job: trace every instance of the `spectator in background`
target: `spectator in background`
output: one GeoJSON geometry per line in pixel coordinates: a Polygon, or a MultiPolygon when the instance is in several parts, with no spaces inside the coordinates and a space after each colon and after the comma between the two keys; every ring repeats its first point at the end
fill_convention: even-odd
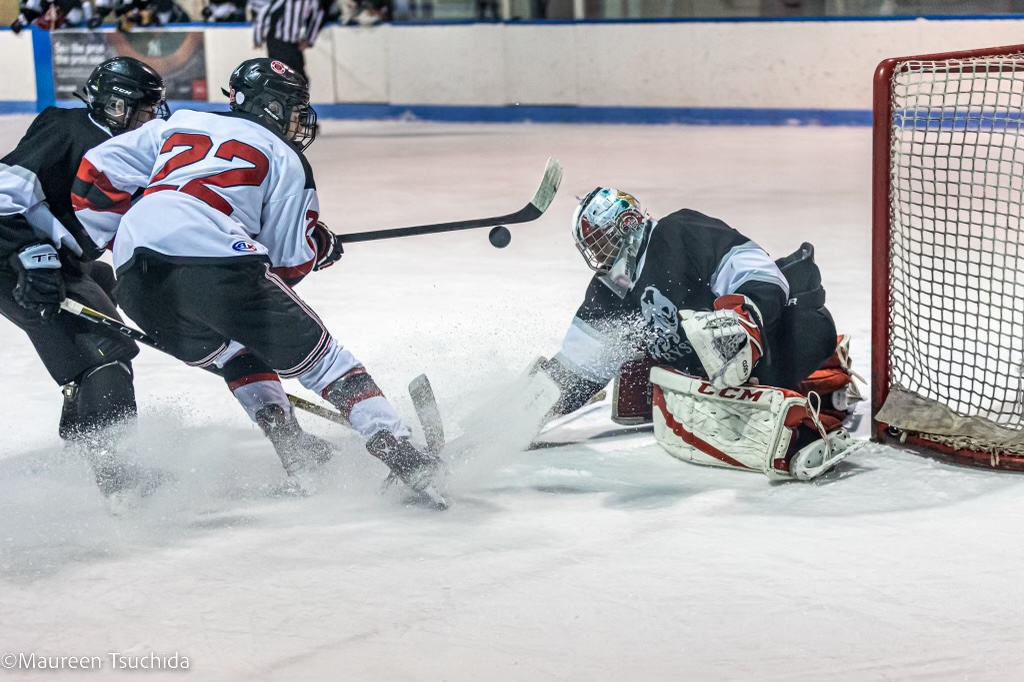
{"type": "Polygon", "coordinates": [[[202,9],[202,16],[204,21],[220,22],[246,22],[246,0],[209,0],[208,4],[202,9]]]}
{"type": "Polygon", "coordinates": [[[490,20],[495,21],[501,20],[499,4],[499,0],[476,0],[477,12],[478,19],[482,21],[490,20]]]}
{"type": "Polygon", "coordinates": [[[173,0],[154,0],[151,6],[153,24],[161,26],[172,24],[185,23],[189,23],[191,20],[188,14],[173,0]]]}
{"type": "Polygon", "coordinates": [[[67,27],[72,28],[84,25],[89,19],[91,15],[91,6],[79,0],[22,0],[19,5],[19,15],[11,25],[11,30],[16,34],[28,26],[35,25],[45,30],[67,27]]]}
{"type": "Polygon", "coordinates": [[[94,13],[88,23],[89,28],[98,28],[112,11],[119,30],[127,32],[136,27],[160,26],[177,23],[187,23],[191,20],[188,14],[172,0],[94,0],[94,13]]]}
{"type": "Polygon", "coordinates": [[[250,0],[250,7],[254,15],[254,42],[257,47],[262,47],[265,43],[269,58],[280,61],[299,73],[309,82],[305,69],[304,50],[313,46],[321,28],[330,0],[250,0]]]}
{"type": "Polygon", "coordinates": [[[339,22],[344,25],[372,26],[388,20],[392,17],[390,0],[343,0],[339,7],[340,11],[339,22]]]}

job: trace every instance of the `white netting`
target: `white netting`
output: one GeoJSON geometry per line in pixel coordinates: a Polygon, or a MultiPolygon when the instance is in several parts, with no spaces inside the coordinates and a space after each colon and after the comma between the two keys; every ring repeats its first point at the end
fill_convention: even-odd
{"type": "MultiPolygon", "coordinates": [[[[896,66],[892,81],[891,179],[890,312],[889,360],[892,387],[936,403],[958,416],[979,418],[1006,437],[1024,428],[1024,223],[1024,55],[1013,55],[937,62],[907,61],[896,66]]],[[[914,414],[889,415],[890,423],[911,430],[951,434],[933,424],[915,422],[914,414]]]]}

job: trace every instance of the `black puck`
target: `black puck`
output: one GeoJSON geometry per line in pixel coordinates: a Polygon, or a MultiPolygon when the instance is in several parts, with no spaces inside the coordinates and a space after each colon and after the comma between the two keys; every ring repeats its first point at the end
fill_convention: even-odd
{"type": "Polygon", "coordinates": [[[499,249],[507,247],[511,241],[511,234],[507,227],[503,226],[497,226],[492,228],[489,234],[489,240],[492,246],[499,249]]]}

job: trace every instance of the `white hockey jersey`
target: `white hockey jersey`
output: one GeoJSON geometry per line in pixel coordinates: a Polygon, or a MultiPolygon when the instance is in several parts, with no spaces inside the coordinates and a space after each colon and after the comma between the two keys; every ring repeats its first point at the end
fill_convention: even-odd
{"type": "Polygon", "coordinates": [[[76,215],[94,242],[101,248],[113,242],[114,266],[119,272],[131,266],[137,254],[148,253],[170,262],[199,263],[238,258],[268,259],[274,271],[287,281],[296,281],[310,272],[316,259],[315,245],[310,235],[319,217],[319,205],[311,170],[304,157],[284,139],[244,114],[217,114],[180,109],[167,120],[155,120],[93,148],[84,157],[71,193],[76,215]]]}

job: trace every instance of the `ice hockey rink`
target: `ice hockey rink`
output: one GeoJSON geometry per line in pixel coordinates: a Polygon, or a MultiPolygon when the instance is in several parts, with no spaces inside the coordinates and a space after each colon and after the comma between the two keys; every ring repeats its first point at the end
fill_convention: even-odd
{"type": "MultiPolygon", "coordinates": [[[[353,245],[337,267],[310,277],[298,289],[336,335],[361,358],[406,418],[415,418],[405,387],[421,371],[431,377],[450,435],[458,436],[460,419],[482,404],[495,406],[487,445],[452,462],[453,507],[444,514],[406,506],[375,492],[386,471],[342,428],[302,415],[303,425],[344,445],[314,497],[296,500],[267,494],[285,479],[276,455],[218,380],[145,348],[136,362],[142,461],[171,470],[179,477],[134,514],[112,518],[85,465],[65,453],[55,430],[62,399],[26,340],[11,324],[0,324],[4,387],[0,404],[0,651],[107,657],[110,652],[188,656],[189,671],[146,672],[145,679],[246,680],[985,680],[1018,678],[1024,668],[1024,583],[1017,579],[1024,556],[1018,521],[1024,514],[1024,477],[951,467],[892,449],[869,446],[816,484],[772,484],[761,475],[701,468],[672,459],[646,433],[524,453],[522,428],[501,410],[510,384],[537,354],[554,354],[590,277],[568,234],[574,199],[600,184],[633,192],[656,217],[686,206],[722,218],[778,257],[812,241],[839,331],[852,335],[855,369],[869,376],[870,136],[869,128],[505,125],[327,121],[309,154],[327,224],[341,232],[504,214],[525,205],[552,154],[566,167],[559,198],[539,222],[512,227],[512,244],[502,251],[489,246],[485,230],[353,245]]],[[[607,401],[545,435],[564,442],[611,428],[607,401]]],[[[11,149],[31,119],[7,116],[0,127],[0,149],[11,149]]],[[[0,671],[0,679],[44,680],[41,671],[0,671]]],[[[110,680],[130,672],[79,673],[79,677],[110,680]]],[[[857,436],[867,435],[866,403],[857,436]]]]}

